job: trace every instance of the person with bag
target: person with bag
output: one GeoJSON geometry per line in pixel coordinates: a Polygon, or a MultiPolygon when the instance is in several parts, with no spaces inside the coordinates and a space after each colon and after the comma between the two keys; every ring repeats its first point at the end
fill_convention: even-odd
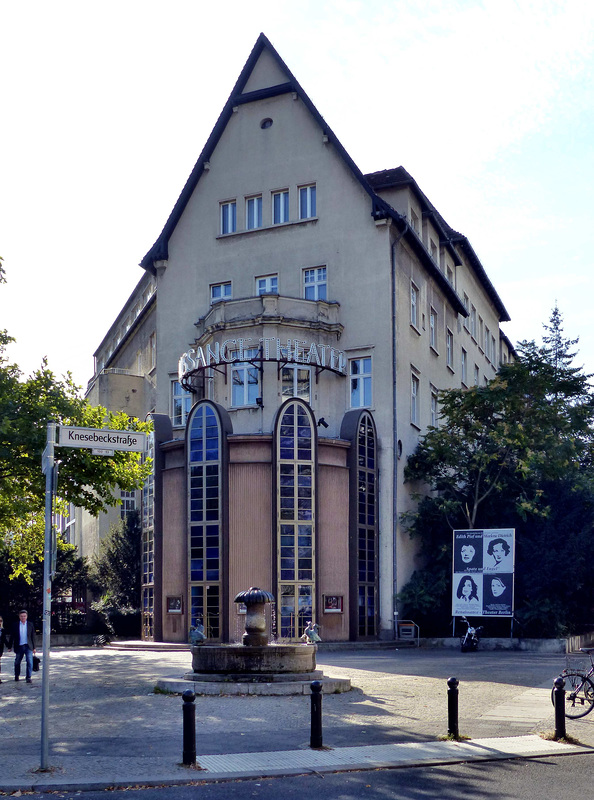
{"type": "Polygon", "coordinates": [[[28,621],[28,612],[24,609],[19,612],[19,620],[12,625],[10,629],[10,640],[15,654],[14,671],[14,680],[19,682],[20,676],[20,669],[23,656],[26,660],[26,682],[32,684],[33,658],[36,653],[35,630],[33,624],[28,621]]]}

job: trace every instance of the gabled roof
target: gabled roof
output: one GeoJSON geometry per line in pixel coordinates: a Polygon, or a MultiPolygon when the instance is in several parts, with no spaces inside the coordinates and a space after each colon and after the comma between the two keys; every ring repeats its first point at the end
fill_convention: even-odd
{"type": "Polygon", "coordinates": [[[431,217],[433,224],[440,235],[441,244],[449,248],[457,264],[461,263],[459,256],[455,251],[455,245],[463,251],[479,280],[498,312],[500,321],[509,321],[510,317],[506,309],[467,237],[453,229],[445,220],[421,190],[416,182],[404,168],[400,167],[389,169],[365,175],[365,178],[374,189],[379,191],[383,189],[410,186],[420,201],[424,216],[431,217]]]}
{"type": "MultiPolygon", "coordinates": [[[[436,215],[436,224],[439,228],[441,218],[422,193],[410,175],[402,167],[364,176],[266,36],[261,33],[175,205],[158,239],[140,262],[140,266],[155,274],[154,262],[168,259],[168,248],[169,240],[187,205],[235,108],[241,104],[289,93],[296,93],[318,123],[324,134],[371,200],[371,216],[376,220],[391,219],[403,234],[426,268],[442,289],[456,312],[464,316],[469,315],[459,296],[432,259],[418,236],[410,227],[406,218],[378,195],[374,189],[383,188],[384,182],[397,181],[411,183],[424,199],[427,205],[436,215]],[[287,78],[286,82],[254,91],[244,90],[264,49],[268,52],[287,78]]],[[[490,296],[505,320],[509,318],[485,272],[472,251],[478,266],[473,265],[490,296]]],[[[459,258],[452,247],[453,258],[459,258]]],[[[444,232],[444,241],[450,240],[444,232]]]]}
{"type": "Polygon", "coordinates": [[[372,213],[380,214],[390,207],[376,195],[364,178],[362,173],[347,153],[278,53],[265,35],[261,33],[188,179],[158,239],[141,261],[140,266],[154,272],[154,262],[168,259],[168,242],[192,195],[204,170],[204,166],[209,160],[233,112],[233,108],[245,103],[293,92],[298,95],[315,119],[372,200],[372,213]],[[286,82],[256,91],[244,92],[245,87],[259,58],[265,48],[288,78],[286,82]]]}

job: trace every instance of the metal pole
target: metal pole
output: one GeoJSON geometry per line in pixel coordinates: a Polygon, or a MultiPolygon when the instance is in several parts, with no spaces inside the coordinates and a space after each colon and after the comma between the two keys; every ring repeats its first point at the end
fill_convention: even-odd
{"type": "Polygon", "coordinates": [[[40,769],[48,770],[49,684],[50,650],[51,618],[51,558],[53,507],[54,470],[55,423],[47,423],[47,443],[43,454],[42,467],[45,477],[45,523],[43,581],[43,625],[42,632],[43,640],[41,726],[41,756],[40,769]]]}
{"type": "Polygon", "coordinates": [[[322,730],[322,683],[319,681],[313,681],[311,684],[311,723],[310,748],[321,748],[323,745],[322,730]]]}
{"type": "Polygon", "coordinates": [[[448,735],[458,739],[459,737],[458,710],[458,691],[459,681],[454,677],[450,677],[447,681],[448,688],[447,692],[448,702],[448,735]]]}
{"type": "Polygon", "coordinates": [[[183,751],[182,760],[184,765],[194,765],[196,762],[196,740],[195,717],[195,694],[191,689],[187,689],[182,693],[183,705],[182,709],[183,719],[183,751]]]}
{"type": "Polygon", "coordinates": [[[565,704],[565,680],[560,676],[554,680],[554,687],[553,691],[555,714],[555,726],[554,739],[558,740],[566,737],[565,704]]]}

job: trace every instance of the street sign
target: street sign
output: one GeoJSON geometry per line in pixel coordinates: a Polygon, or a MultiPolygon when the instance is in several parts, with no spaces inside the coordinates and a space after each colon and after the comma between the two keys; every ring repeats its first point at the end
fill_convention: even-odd
{"type": "Polygon", "coordinates": [[[133,452],[143,452],[146,448],[146,433],[134,431],[119,431],[107,429],[98,429],[58,426],[59,440],[56,446],[79,448],[133,452]]]}

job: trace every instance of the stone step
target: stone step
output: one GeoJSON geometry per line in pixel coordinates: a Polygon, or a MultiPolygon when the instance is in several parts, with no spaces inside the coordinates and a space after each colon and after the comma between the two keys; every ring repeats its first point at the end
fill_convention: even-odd
{"type": "MultiPolygon", "coordinates": [[[[159,678],[156,685],[157,690],[179,694],[189,689],[199,695],[264,695],[268,696],[281,695],[307,695],[311,693],[311,680],[266,682],[254,681],[235,682],[223,681],[197,681],[174,677],[159,678]]],[[[351,684],[350,679],[327,676],[320,678],[315,678],[322,681],[322,691],[326,694],[347,692],[351,690],[351,684]]]]}

